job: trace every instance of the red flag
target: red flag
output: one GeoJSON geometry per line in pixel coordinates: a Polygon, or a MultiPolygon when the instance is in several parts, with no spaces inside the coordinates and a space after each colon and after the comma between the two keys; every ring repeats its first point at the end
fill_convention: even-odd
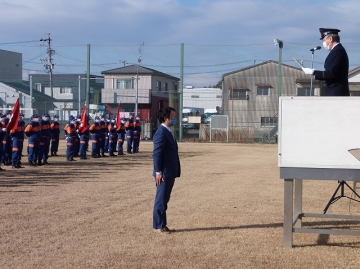
{"type": "Polygon", "coordinates": [[[116,129],[119,129],[120,127],[121,120],[120,113],[120,103],[119,101],[117,112],[116,119],[117,117],[116,122],[116,129]]]}
{"type": "Polygon", "coordinates": [[[17,98],[17,100],[12,111],[12,114],[8,124],[6,128],[7,128],[8,131],[16,130],[18,126],[18,122],[20,117],[20,107],[19,98],[17,98]]]}
{"type": "Polygon", "coordinates": [[[79,128],[79,132],[82,133],[84,133],[87,128],[88,128],[88,124],[86,112],[87,112],[86,105],[85,103],[84,105],[81,116],[81,124],[79,128]]]}

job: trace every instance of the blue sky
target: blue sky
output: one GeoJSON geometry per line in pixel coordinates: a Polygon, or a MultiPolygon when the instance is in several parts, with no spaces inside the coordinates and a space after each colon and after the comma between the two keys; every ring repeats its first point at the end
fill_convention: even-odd
{"type": "MultiPolygon", "coordinates": [[[[142,48],[142,65],[179,77],[180,73],[180,44],[184,42],[185,56],[184,85],[193,85],[199,87],[216,84],[221,78],[222,74],[268,60],[277,60],[279,50],[273,41],[276,37],[284,42],[282,59],[285,64],[294,65],[293,57],[304,61],[305,66],[311,66],[311,48],[320,45],[318,28],[323,27],[340,29],[341,42],[347,50],[350,60],[350,69],[360,66],[360,0],[324,1],[218,0],[77,0],[46,0],[0,0],[0,49],[22,52],[24,73],[44,73],[41,59],[46,57],[46,45],[38,40],[47,37],[47,33],[51,34],[52,44],[55,51],[54,59],[55,65],[54,73],[82,73],[86,71],[86,53],[87,44],[91,44],[91,74],[99,74],[103,71],[123,66],[120,59],[135,65],[138,61],[140,44],[145,44],[142,48]]],[[[322,49],[314,53],[314,67],[321,70],[328,52],[322,49]]]]}

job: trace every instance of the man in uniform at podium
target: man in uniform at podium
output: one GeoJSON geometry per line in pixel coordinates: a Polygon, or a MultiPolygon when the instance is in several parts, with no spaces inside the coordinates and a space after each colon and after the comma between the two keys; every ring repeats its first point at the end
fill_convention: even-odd
{"type": "Polygon", "coordinates": [[[325,86],[323,96],[349,96],[349,85],[348,81],[349,63],[348,56],[345,49],[340,42],[340,36],[337,34],[341,31],[337,29],[319,28],[321,38],[319,39],[323,41],[323,47],[330,52],[327,57],[324,64],[324,71],[315,70],[310,68],[302,68],[305,74],[314,75],[316,80],[324,80],[325,86]]]}

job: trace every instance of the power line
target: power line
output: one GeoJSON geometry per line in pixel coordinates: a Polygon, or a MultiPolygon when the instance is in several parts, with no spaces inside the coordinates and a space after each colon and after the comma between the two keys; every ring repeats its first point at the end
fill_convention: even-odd
{"type": "Polygon", "coordinates": [[[40,40],[32,40],[30,41],[22,41],[12,42],[8,42],[0,43],[0,45],[7,45],[20,44],[29,43],[40,42],[40,40]]]}

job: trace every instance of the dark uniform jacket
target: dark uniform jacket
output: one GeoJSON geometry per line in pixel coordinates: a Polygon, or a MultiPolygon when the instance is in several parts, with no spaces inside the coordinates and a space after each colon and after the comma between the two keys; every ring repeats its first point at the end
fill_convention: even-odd
{"type": "Polygon", "coordinates": [[[324,66],[325,71],[314,71],[315,79],[318,80],[323,80],[325,83],[324,96],[349,96],[349,85],[348,81],[349,63],[348,56],[343,46],[339,42],[330,52],[327,57],[325,61],[324,66]]]}

